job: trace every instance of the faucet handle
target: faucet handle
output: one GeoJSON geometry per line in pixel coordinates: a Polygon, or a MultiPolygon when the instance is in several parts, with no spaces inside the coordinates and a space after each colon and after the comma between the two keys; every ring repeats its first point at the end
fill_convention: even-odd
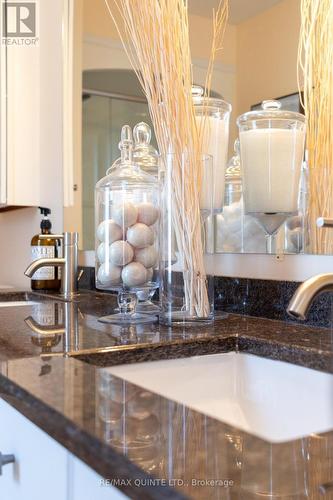
{"type": "Polygon", "coordinates": [[[331,218],[318,217],[316,223],[318,228],[332,228],[333,226],[333,219],[331,218]]]}

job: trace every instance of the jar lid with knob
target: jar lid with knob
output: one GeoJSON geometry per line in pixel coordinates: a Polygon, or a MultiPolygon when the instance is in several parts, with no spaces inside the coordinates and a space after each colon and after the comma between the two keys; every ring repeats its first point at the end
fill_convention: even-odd
{"type": "Polygon", "coordinates": [[[285,110],[282,109],[281,102],[276,100],[264,100],[261,105],[261,109],[247,112],[238,117],[236,122],[239,128],[243,131],[254,128],[264,128],[268,126],[271,128],[297,128],[302,130],[305,129],[305,116],[301,113],[285,110]]]}
{"type": "Polygon", "coordinates": [[[134,144],[133,157],[133,161],[145,172],[158,178],[159,154],[158,152],[151,143],[152,135],[151,127],[145,122],[140,122],[134,126],[133,132],[134,144]]]}

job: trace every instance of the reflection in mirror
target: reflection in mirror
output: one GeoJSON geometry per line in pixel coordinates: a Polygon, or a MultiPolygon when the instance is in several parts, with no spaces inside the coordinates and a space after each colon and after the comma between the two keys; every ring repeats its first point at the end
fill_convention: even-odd
{"type": "MultiPolygon", "coordinates": [[[[232,105],[228,159],[225,180],[225,200],[223,211],[207,222],[207,232],[213,241],[216,253],[306,253],[308,246],[308,232],[305,218],[308,174],[305,162],[302,167],[297,211],[285,220],[268,247],[263,227],[252,217],[245,213],[243,171],[238,149],[234,149],[234,143],[238,136],[237,117],[251,110],[258,110],[264,100],[275,99],[281,101],[281,109],[296,112],[302,112],[297,91],[297,56],[300,22],[300,0],[230,0],[230,12],[222,50],[218,53],[213,77],[211,97],[221,97],[232,105]]],[[[107,13],[104,2],[94,2],[83,0],[83,13],[81,22],[82,76],[82,170],[78,177],[82,179],[77,186],[79,192],[74,212],[65,211],[65,224],[69,224],[73,213],[81,220],[83,249],[91,251],[94,247],[94,186],[119,155],[118,146],[121,127],[125,124],[132,126],[143,121],[151,125],[147,103],[135,74],[132,70],[115,28],[107,13]]],[[[212,16],[212,9],[218,5],[218,0],[189,0],[189,16],[194,82],[203,87],[210,52],[212,16]]],[[[156,147],[154,136],[151,143],[156,147]]]]}
{"type": "MultiPolygon", "coordinates": [[[[134,71],[128,70],[88,70],[83,72],[82,119],[82,204],[83,236],[83,248],[87,250],[94,248],[94,190],[96,182],[104,176],[107,170],[119,156],[119,143],[122,125],[127,124],[133,127],[139,122],[145,122],[151,125],[147,102],[143,95],[134,71]]],[[[156,144],[154,136],[151,141],[156,144]]]]}

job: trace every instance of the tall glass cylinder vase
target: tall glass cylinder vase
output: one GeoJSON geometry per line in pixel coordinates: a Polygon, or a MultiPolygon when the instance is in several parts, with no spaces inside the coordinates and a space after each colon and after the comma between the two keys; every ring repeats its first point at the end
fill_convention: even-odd
{"type": "Polygon", "coordinates": [[[222,212],[224,204],[225,182],[225,175],[228,157],[229,133],[229,124],[232,107],[229,103],[221,99],[204,96],[204,89],[196,85],[192,87],[193,101],[197,125],[203,136],[203,152],[213,157],[213,170],[214,184],[212,185],[213,195],[213,213],[217,214],[222,212]]]}
{"type": "Polygon", "coordinates": [[[213,176],[213,164],[212,157],[207,155],[197,157],[188,153],[183,155],[170,154],[162,159],[160,172],[163,189],[162,200],[160,270],[160,323],[170,325],[176,325],[210,323],[214,318],[214,277],[207,274],[206,267],[208,254],[206,250],[204,224],[205,219],[213,213],[213,192],[211,188],[213,176]]]}

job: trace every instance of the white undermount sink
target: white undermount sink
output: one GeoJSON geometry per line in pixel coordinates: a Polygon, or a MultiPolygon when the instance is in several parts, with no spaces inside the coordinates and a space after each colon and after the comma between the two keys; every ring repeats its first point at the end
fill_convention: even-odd
{"type": "Polygon", "coordinates": [[[293,440],[314,433],[320,433],[333,429],[333,375],[283,362],[258,357],[253,355],[235,352],[173,360],[138,363],[107,368],[108,372],[144,388],[212,417],[273,443],[293,440]]]}

